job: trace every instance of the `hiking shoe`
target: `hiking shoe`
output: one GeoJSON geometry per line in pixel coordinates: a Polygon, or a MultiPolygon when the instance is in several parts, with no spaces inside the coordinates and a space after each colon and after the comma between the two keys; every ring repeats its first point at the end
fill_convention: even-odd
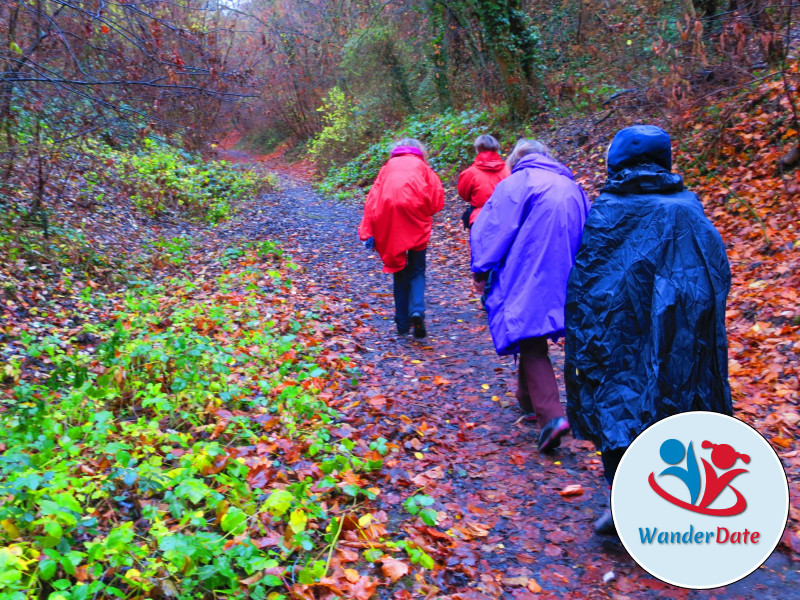
{"type": "Polygon", "coordinates": [[[523,415],[522,420],[523,422],[531,424],[536,424],[538,420],[537,416],[535,412],[528,412],[523,415]]]}
{"type": "Polygon", "coordinates": [[[397,327],[397,334],[400,335],[408,335],[410,332],[410,327],[405,327],[405,328],[398,326],[397,327]]]}
{"type": "Polygon", "coordinates": [[[569,424],[564,417],[559,417],[553,419],[543,428],[539,438],[539,451],[545,453],[549,452],[559,447],[561,438],[570,428],[569,424]]]}
{"type": "Polygon", "coordinates": [[[617,533],[610,509],[606,509],[602,516],[594,522],[594,529],[597,534],[604,535],[614,535],[617,533]]]}
{"type": "Polygon", "coordinates": [[[418,313],[413,314],[415,315],[411,315],[411,321],[413,328],[413,333],[414,337],[420,339],[425,338],[427,334],[424,322],[424,317],[418,313]]]}

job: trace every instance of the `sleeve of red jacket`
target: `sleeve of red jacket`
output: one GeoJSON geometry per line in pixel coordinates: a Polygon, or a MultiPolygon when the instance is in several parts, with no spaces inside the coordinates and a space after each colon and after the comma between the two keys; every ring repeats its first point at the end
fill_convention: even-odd
{"type": "Polygon", "coordinates": [[[431,215],[438,213],[444,208],[444,193],[443,186],[440,179],[433,169],[429,169],[428,173],[428,177],[430,189],[430,201],[431,215]]]}
{"type": "Polygon", "coordinates": [[[364,211],[359,229],[359,237],[363,242],[374,236],[372,227],[374,215],[375,205],[379,197],[383,179],[383,170],[382,168],[377,177],[366,198],[364,206],[364,211]]]}
{"type": "Polygon", "coordinates": [[[460,197],[466,202],[471,203],[471,192],[473,177],[469,169],[466,169],[460,173],[458,181],[457,190],[460,197]]]}

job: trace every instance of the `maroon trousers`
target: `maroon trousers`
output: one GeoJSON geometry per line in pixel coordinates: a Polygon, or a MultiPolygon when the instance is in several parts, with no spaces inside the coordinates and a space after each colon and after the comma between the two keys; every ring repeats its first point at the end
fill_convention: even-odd
{"type": "Polygon", "coordinates": [[[559,417],[565,417],[565,413],[559,399],[558,387],[554,371],[548,353],[548,344],[546,336],[524,339],[519,342],[520,349],[517,397],[520,407],[525,414],[535,414],[539,425],[543,427],[553,419],[559,417]]]}

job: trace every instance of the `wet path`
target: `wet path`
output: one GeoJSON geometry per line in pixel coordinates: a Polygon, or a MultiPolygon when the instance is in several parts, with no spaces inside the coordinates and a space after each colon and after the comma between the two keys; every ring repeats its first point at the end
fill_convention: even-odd
{"type": "MultiPolygon", "coordinates": [[[[280,241],[302,267],[296,282],[313,300],[316,290],[334,293],[339,301],[318,306],[323,318],[337,328],[337,350],[351,357],[361,373],[358,387],[339,401],[344,411],[370,410],[367,437],[386,437],[391,447],[381,501],[387,512],[421,488],[440,501],[435,507],[447,515],[439,522],[455,539],[440,542],[451,547],[445,560],[449,567],[436,572],[429,597],[478,598],[757,598],[765,600],[796,597],[800,582],[796,566],[786,554],[776,553],[749,578],[723,589],[694,592],[663,584],[637,568],[617,539],[595,536],[591,524],[607,503],[607,490],[602,479],[599,459],[591,445],[568,438],[561,450],[548,458],[535,450],[538,431],[517,421],[520,415],[513,394],[517,374],[513,360],[496,357],[484,315],[470,286],[467,238],[460,225],[461,202],[450,197],[443,212],[436,216],[428,258],[427,324],[430,337],[420,341],[394,334],[390,276],[383,274],[377,254],[364,250],[355,235],[362,211],[359,203],[335,201],[321,197],[307,184],[282,176],[282,190],[259,199],[247,209],[230,232],[252,241],[271,239],[280,241]],[[565,497],[558,493],[570,485],[581,485],[583,494],[565,497]],[[603,575],[613,571],[615,578],[604,584],[603,575]]],[[[562,347],[551,344],[551,354],[561,379],[562,347]]],[[[408,592],[399,592],[395,598],[409,598],[408,592]]]]}

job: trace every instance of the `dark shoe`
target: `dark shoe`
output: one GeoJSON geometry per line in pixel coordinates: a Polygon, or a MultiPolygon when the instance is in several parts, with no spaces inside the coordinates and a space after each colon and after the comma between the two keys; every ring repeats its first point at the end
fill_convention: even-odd
{"type": "Polygon", "coordinates": [[[410,332],[410,327],[402,328],[398,325],[397,330],[398,335],[408,335],[410,332]]]}
{"type": "Polygon", "coordinates": [[[411,316],[411,321],[413,328],[413,333],[414,337],[420,339],[425,338],[427,334],[424,322],[424,317],[417,313],[411,316]]]}
{"type": "Polygon", "coordinates": [[[537,416],[535,412],[528,412],[523,415],[522,420],[523,422],[531,424],[536,424],[538,420],[537,416]]]}
{"type": "Polygon", "coordinates": [[[566,419],[561,416],[550,421],[543,429],[540,435],[539,442],[539,451],[545,453],[551,451],[560,446],[561,437],[569,430],[570,426],[566,419]]]}
{"type": "Polygon", "coordinates": [[[617,534],[612,515],[610,509],[607,509],[600,518],[595,521],[594,525],[594,529],[597,534],[604,535],[613,535],[617,534]]]}

